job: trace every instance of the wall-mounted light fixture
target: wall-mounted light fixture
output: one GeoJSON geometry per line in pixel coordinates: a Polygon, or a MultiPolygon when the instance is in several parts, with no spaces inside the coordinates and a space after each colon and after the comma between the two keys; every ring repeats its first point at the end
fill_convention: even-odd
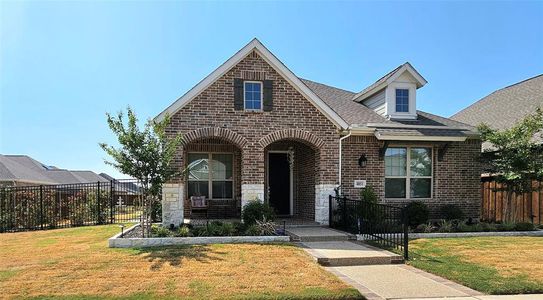
{"type": "Polygon", "coordinates": [[[358,162],[359,167],[363,168],[366,167],[367,163],[367,159],[365,155],[366,154],[363,154],[359,157],[358,162]]]}

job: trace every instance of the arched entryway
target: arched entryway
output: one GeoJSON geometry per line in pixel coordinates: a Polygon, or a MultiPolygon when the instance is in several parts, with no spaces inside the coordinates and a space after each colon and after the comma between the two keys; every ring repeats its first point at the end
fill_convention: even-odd
{"type": "Polygon", "coordinates": [[[264,148],[265,164],[265,200],[275,209],[276,213],[279,217],[288,217],[311,221],[315,220],[315,185],[317,184],[319,171],[319,149],[307,141],[295,138],[283,138],[272,142],[264,148]]]}

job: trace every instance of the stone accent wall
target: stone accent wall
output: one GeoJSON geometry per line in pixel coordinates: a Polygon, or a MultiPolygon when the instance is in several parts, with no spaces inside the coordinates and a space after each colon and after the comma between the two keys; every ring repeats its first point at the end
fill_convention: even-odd
{"type": "Polygon", "coordinates": [[[241,199],[241,206],[243,207],[248,203],[251,201],[259,201],[263,202],[264,200],[264,184],[242,184],[241,189],[242,194],[241,199]]]}
{"type": "MultiPolygon", "coordinates": [[[[468,217],[479,218],[480,208],[480,182],[481,166],[479,160],[481,142],[477,140],[469,140],[465,142],[454,142],[450,144],[442,161],[438,161],[438,149],[441,144],[437,143],[405,142],[396,145],[401,146],[411,146],[418,145],[431,146],[433,150],[434,168],[433,199],[419,199],[428,205],[431,212],[431,218],[440,218],[439,212],[442,205],[447,204],[456,204],[460,206],[468,217]]],[[[360,189],[353,188],[353,180],[358,179],[367,179],[367,184],[372,186],[380,199],[388,204],[403,206],[412,200],[400,200],[384,199],[384,187],[385,183],[384,172],[384,160],[379,160],[379,148],[383,144],[374,137],[353,136],[343,141],[342,178],[343,191],[345,195],[354,199],[360,199],[360,189]],[[358,159],[361,154],[365,154],[367,159],[367,166],[363,168],[358,167],[358,159]]],[[[392,147],[396,144],[392,143],[388,146],[392,147]]]]}
{"type": "Polygon", "coordinates": [[[335,184],[316,184],[315,187],[315,221],[323,225],[329,225],[329,195],[334,195],[334,189],[338,186],[335,184]]]}
{"type": "Polygon", "coordinates": [[[174,226],[179,226],[183,220],[184,214],[183,204],[184,194],[184,185],[181,183],[165,183],[162,188],[162,222],[164,226],[170,226],[170,224],[174,224],[174,226]]]}
{"type": "MultiPolygon", "coordinates": [[[[174,167],[182,170],[185,166],[185,156],[186,146],[194,141],[211,137],[220,139],[234,145],[240,149],[241,158],[240,185],[242,205],[257,195],[264,200],[265,156],[265,149],[269,144],[282,139],[290,139],[306,143],[318,150],[320,154],[316,159],[315,165],[319,166],[320,172],[315,173],[315,184],[336,184],[338,175],[338,146],[339,134],[335,125],[255,52],[252,52],[235,66],[172,116],[170,125],[166,130],[169,135],[183,134],[185,143],[179,150],[174,160],[174,167]],[[273,110],[264,112],[253,112],[234,109],[234,78],[249,77],[273,81],[273,110]]],[[[175,181],[182,181],[180,177],[175,181]]]]}

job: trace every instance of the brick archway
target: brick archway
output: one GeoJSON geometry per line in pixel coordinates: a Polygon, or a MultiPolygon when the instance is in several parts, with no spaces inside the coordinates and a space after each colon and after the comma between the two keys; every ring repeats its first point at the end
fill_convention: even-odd
{"type": "Polygon", "coordinates": [[[216,127],[210,127],[208,128],[200,128],[189,132],[183,135],[183,145],[186,145],[192,142],[200,139],[209,138],[217,138],[222,139],[231,143],[242,149],[247,145],[248,141],[244,137],[237,133],[228,129],[216,127]]]}
{"type": "Polygon", "coordinates": [[[306,143],[317,149],[319,149],[323,147],[325,143],[323,140],[309,132],[301,130],[293,129],[283,129],[285,130],[280,130],[269,134],[264,137],[259,141],[260,145],[264,148],[273,143],[280,140],[291,139],[301,141],[306,143]]]}

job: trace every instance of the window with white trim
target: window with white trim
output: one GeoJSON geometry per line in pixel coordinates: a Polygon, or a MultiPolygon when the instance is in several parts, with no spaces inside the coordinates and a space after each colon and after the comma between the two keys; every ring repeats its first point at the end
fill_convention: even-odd
{"type": "Polygon", "coordinates": [[[253,110],[258,111],[262,110],[263,97],[262,86],[262,82],[252,81],[244,81],[244,106],[245,110],[253,110]]]}
{"type": "Polygon", "coordinates": [[[188,153],[188,196],[206,196],[207,199],[233,199],[233,154],[229,153],[188,153]]]}
{"type": "Polygon", "coordinates": [[[432,148],[428,147],[389,147],[385,153],[385,198],[403,198],[407,199],[426,198],[432,198],[433,169],[432,148]]]}
{"type": "Polygon", "coordinates": [[[396,94],[396,112],[409,112],[409,89],[397,89],[395,90],[396,94]]]}

